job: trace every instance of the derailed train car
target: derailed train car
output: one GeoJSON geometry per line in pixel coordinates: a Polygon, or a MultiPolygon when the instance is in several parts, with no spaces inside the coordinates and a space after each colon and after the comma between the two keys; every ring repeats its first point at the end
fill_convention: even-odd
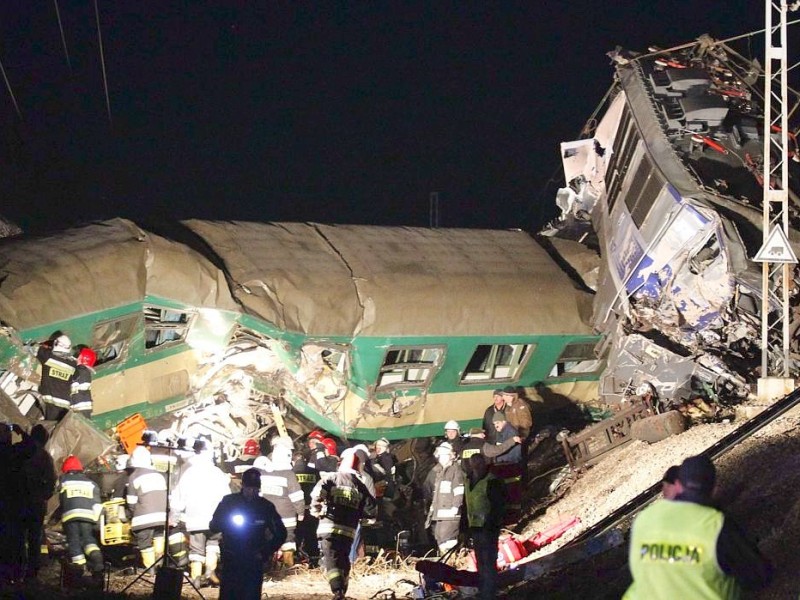
{"type": "Polygon", "coordinates": [[[0,318],[4,327],[0,343],[0,388],[25,414],[36,416],[38,367],[31,346],[61,332],[98,352],[93,388],[95,424],[107,430],[135,412],[185,435],[209,434],[234,458],[247,438],[262,436],[273,424],[277,410],[296,434],[316,425],[345,438],[371,440],[382,436],[397,439],[441,434],[443,422],[456,418],[466,427],[479,424],[493,388],[511,385],[533,392],[534,385],[572,401],[594,400],[602,364],[595,356],[596,337],[588,324],[592,296],[576,288],[540,245],[524,232],[278,223],[184,221],[152,231],[118,218],[38,238],[14,237],[0,241],[0,318]]]}
{"type": "MultiPolygon", "coordinates": [[[[597,292],[592,324],[602,334],[609,362],[601,378],[601,397],[612,404],[647,388],[668,404],[698,396],[733,403],[746,397],[760,374],[761,266],[752,261],[763,242],[762,186],[780,186],[780,181],[762,181],[764,160],[775,166],[780,156],[764,156],[763,74],[757,63],[744,60],[734,49],[705,37],[677,52],[665,52],[653,47],[644,55],[618,50],[609,54],[615,66],[615,80],[599,117],[587,125],[585,138],[560,146],[567,186],[558,192],[561,217],[545,233],[553,239],[588,239],[603,258],[590,284],[597,292]]],[[[798,152],[795,129],[789,133],[790,241],[796,255],[798,247],[798,152]]],[[[783,365],[783,356],[769,356],[769,365],[777,371],[783,365]]],[[[791,372],[796,374],[797,338],[793,338],[791,372]]],[[[793,337],[800,323],[794,310],[790,330],[793,337]]],[[[768,300],[772,311],[779,308],[776,295],[768,300]]],[[[792,92],[788,109],[797,106],[797,94],[792,92]]],[[[780,137],[780,131],[773,125],[771,134],[780,137]]],[[[790,292],[796,300],[797,286],[790,292]]]]}

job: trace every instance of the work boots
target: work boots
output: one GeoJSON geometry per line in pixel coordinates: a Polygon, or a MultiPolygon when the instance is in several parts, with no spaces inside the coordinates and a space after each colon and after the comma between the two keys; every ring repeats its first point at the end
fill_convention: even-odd
{"type": "Polygon", "coordinates": [[[283,565],[289,568],[294,566],[295,562],[294,555],[294,550],[289,550],[282,552],[281,558],[283,565]]]}
{"type": "Polygon", "coordinates": [[[201,588],[201,576],[203,569],[203,563],[200,561],[190,561],[190,578],[192,583],[195,588],[201,588]]]}

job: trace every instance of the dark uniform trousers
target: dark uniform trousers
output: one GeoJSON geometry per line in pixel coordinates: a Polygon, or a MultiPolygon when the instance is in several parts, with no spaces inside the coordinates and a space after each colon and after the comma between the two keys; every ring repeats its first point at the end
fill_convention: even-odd
{"type": "Polygon", "coordinates": [[[479,597],[483,599],[491,599],[496,597],[497,587],[497,573],[496,566],[498,554],[498,545],[499,531],[492,528],[471,528],[471,533],[479,577],[479,597]]]}
{"type": "Polygon", "coordinates": [[[334,594],[338,592],[346,592],[346,583],[349,579],[349,574],[351,566],[349,555],[353,541],[353,539],[348,537],[333,534],[328,537],[319,540],[320,547],[322,558],[322,565],[326,573],[327,579],[331,589],[334,594]]]}

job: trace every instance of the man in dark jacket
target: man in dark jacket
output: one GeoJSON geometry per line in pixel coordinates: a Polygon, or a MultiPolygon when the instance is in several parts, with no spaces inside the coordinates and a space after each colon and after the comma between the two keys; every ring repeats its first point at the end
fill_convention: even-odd
{"type": "Polygon", "coordinates": [[[480,596],[483,600],[496,598],[497,574],[496,567],[499,534],[505,512],[505,490],[502,482],[489,472],[485,457],[479,453],[470,457],[470,467],[466,484],[466,527],[473,541],[478,571],[480,596]]]}
{"type": "Polygon", "coordinates": [[[740,588],[755,589],[768,585],[772,572],[771,565],[728,516],[713,506],[711,501],[716,475],[713,463],[706,456],[694,456],[686,458],[678,469],[677,487],[678,493],[674,500],[663,499],[655,502],[638,515],[632,527],[629,555],[629,564],[633,581],[623,598],[627,600],[647,599],[652,600],[679,598],[738,598],[741,592],[740,588]]]}
{"type": "Polygon", "coordinates": [[[18,426],[14,426],[24,439],[21,445],[23,483],[26,502],[24,504],[21,516],[21,523],[27,548],[27,557],[25,573],[25,579],[35,579],[38,575],[43,537],[44,520],[47,510],[47,502],[53,496],[56,486],[56,477],[53,459],[45,448],[49,435],[44,426],[39,423],[32,428],[29,436],[18,426]]]}
{"type": "Polygon", "coordinates": [[[505,409],[505,402],[502,389],[494,389],[492,397],[492,404],[485,410],[482,428],[485,434],[487,443],[494,444],[496,440],[496,432],[493,425],[493,418],[496,413],[503,413],[505,409]]]}
{"type": "Polygon", "coordinates": [[[262,473],[254,468],[243,473],[241,492],[225,496],[216,509],[209,525],[211,533],[221,532],[221,575],[220,600],[260,600],[264,565],[286,540],[286,529],[273,504],[259,495],[262,473]]]}

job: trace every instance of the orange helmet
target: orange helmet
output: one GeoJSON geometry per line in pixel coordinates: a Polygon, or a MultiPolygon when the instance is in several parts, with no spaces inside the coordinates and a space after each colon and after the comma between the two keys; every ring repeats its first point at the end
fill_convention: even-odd
{"type": "Polygon", "coordinates": [[[260,454],[260,447],[258,441],[254,439],[248,439],[245,443],[243,449],[243,456],[248,456],[255,457],[260,454]]]}
{"type": "Polygon", "coordinates": [[[83,471],[83,467],[81,462],[78,457],[73,455],[69,455],[64,461],[61,469],[62,473],[67,473],[71,471],[83,471]]]}
{"type": "Polygon", "coordinates": [[[87,366],[92,367],[95,365],[97,357],[95,352],[90,348],[86,347],[81,349],[77,357],[78,364],[87,366]]]}
{"type": "Polygon", "coordinates": [[[337,446],[335,440],[326,437],[320,440],[324,446],[329,456],[337,456],[338,451],[337,450],[337,446]]]}

